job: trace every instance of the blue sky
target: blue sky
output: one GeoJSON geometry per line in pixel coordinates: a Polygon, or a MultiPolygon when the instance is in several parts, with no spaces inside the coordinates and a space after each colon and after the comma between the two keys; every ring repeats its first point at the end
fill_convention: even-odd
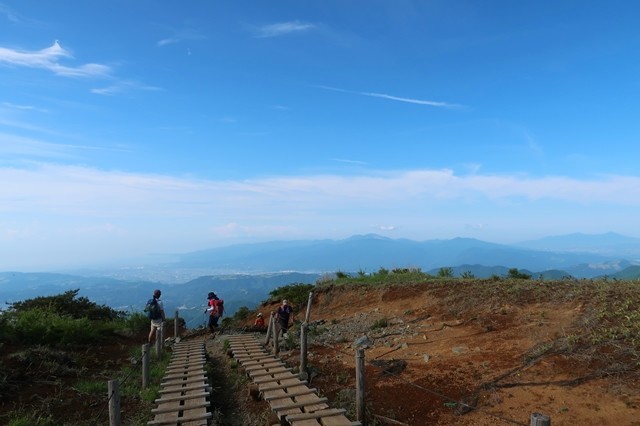
{"type": "Polygon", "coordinates": [[[573,232],[598,233],[612,231],[640,238],[639,112],[640,78],[640,2],[419,0],[189,1],[112,0],[47,2],[28,0],[0,0],[0,270],[48,270],[136,258],[152,253],[174,253],[247,242],[307,239],[340,239],[367,233],[418,240],[466,237],[508,243],[573,232]]]}

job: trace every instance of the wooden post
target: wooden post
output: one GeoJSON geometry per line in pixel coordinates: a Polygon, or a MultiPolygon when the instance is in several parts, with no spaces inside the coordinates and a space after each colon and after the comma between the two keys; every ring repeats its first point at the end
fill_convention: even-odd
{"type": "Polygon", "coordinates": [[[279,324],[276,323],[274,318],[273,335],[273,342],[274,354],[277,355],[279,354],[279,333],[280,329],[279,324]]]}
{"type": "Polygon", "coordinates": [[[148,388],[149,384],[150,370],[150,347],[149,343],[147,343],[142,345],[142,388],[144,389],[148,388]]]}
{"type": "Polygon", "coordinates": [[[310,292],[309,295],[306,313],[305,320],[306,323],[308,324],[310,320],[310,316],[311,306],[312,302],[313,292],[310,292]]]}
{"type": "Polygon", "coordinates": [[[274,321],[274,315],[272,311],[269,318],[269,322],[267,331],[264,344],[265,346],[268,345],[271,337],[271,334],[274,321]]]}
{"type": "Polygon", "coordinates": [[[549,416],[544,414],[538,413],[532,413],[531,415],[530,422],[530,426],[551,426],[551,421],[549,416]]]}
{"type": "Polygon", "coordinates": [[[156,337],[155,346],[156,354],[159,358],[162,354],[163,344],[163,327],[160,327],[156,329],[156,337]]]}
{"type": "Polygon", "coordinates": [[[109,426],[121,426],[120,398],[119,389],[119,384],[117,380],[109,380],[108,383],[109,412],[109,426]]]}
{"type": "Polygon", "coordinates": [[[356,404],[357,420],[364,426],[366,426],[365,411],[365,356],[363,347],[356,350],[356,404]]]}
{"type": "Polygon", "coordinates": [[[307,337],[308,325],[306,322],[301,325],[300,333],[301,331],[300,338],[300,376],[302,380],[307,380],[308,375],[307,372],[307,337]]]}
{"type": "Polygon", "coordinates": [[[174,320],[174,338],[176,338],[180,335],[178,334],[179,330],[179,312],[176,308],[174,320]]]}

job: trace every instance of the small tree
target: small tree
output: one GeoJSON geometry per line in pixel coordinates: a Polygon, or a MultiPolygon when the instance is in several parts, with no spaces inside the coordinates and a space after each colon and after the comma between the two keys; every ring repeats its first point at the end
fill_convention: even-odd
{"type": "Polygon", "coordinates": [[[508,272],[508,277],[514,279],[531,279],[531,275],[524,273],[518,272],[520,271],[516,268],[510,268],[508,272]]]}
{"type": "Polygon", "coordinates": [[[454,276],[453,269],[454,268],[448,267],[441,267],[438,272],[438,277],[443,278],[451,278],[454,276]]]}

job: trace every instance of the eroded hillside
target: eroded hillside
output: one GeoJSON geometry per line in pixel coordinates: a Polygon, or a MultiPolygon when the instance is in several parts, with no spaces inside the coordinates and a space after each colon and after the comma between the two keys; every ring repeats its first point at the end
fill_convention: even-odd
{"type": "MultiPolygon", "coordinates": [[[[366,285],[356,283],[324,286],[315,293],[311,316],[309,360],[312,384],[337,404],[353,411],[353,389],[355,385],[355,341],[366,343],[366,374],[369,411],[379,423],[388,418],[408,424],[466,425],[529,424],[531,413],[537,412],[549,415],[554,425],[638,425],[637,415],[640,404],[638,357],[640,321],[638,310],[638,283],[622,282],[503,280],[436,280],[406,283],[400,280],[393,284],[366,285]]],[[[282,354],[291,364],[296,364],[299,354],[296,348],[282,354]]],[[[272,310],[273,306],[263,306],[262,312],[272,310]]]]}

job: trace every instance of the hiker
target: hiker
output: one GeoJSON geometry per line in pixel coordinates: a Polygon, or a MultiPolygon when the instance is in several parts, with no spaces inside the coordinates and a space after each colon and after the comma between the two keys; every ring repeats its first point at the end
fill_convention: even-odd
{"type": "Polygon", "coordinates": [[[262,313],[258,313],[257,316],[257,317],[254,323],[254,328],[259,331],[263,330],[265,327],[265,321],[263,317],[262,313]]]}
{"type": "Polygon", "coordinates": [[[156,334],[158,330],[162,330],[165,319],[165,314],[164,310],[163,303],[160,299],[161,295],[161,291],[159,289],[155,289],[153,293],[153,297],[147,303],[145,310],[151,322],[150,332],[148,338],[148,343],[151,344],[153,340],[153,338],[156,334]]]}
{"type": "Polygon", "coordinates": [[[292,325],[294,320],[293,309],[288,303],[287,299],[284,299],[281,306],[278,309],[276,313],[276,318],[279,322],[280,328],[283,334],[283,338],[287,338],[287,332],[290,324],[292,325]]]}
{"type": "Polygon", "coordinates": [[[204,312],[209,312],[209,316],[208,327],[212,335],[215,333],[215,328],[218,327],[218,322],[219,318],[223,316],[224,307],[223,305],[224,301],[217,296],[214,292],[209,292],[207,297],[208,299],[208,307],[204,312]]]}

